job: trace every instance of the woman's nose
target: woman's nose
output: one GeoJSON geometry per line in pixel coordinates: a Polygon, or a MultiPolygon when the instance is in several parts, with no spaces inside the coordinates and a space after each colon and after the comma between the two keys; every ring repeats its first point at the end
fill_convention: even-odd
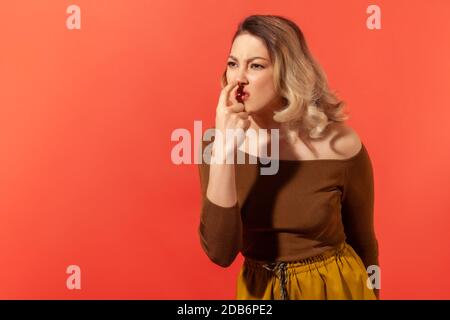
{"type": "Polygon", "coordinates": [[[247,84],[248,82],[245,76],[246,75],[243,75],[239,74],[236,78],[236,79],[239,85],[240,84],[247,84]]]}
{"type": "Polygon", "coordinates": [[[236,79],[239,83],[243,84],[247,83],[247,81],[245,71],[247,70],[243,69],[244,70],[240,69],[238,73],[236,79]]]}
{"type": "Polygon", "coordinates": [[[247,82],[246,81],[239,78],[237,79],[237,83],[240,87],[241,86],[247,85],[247,82]]]}

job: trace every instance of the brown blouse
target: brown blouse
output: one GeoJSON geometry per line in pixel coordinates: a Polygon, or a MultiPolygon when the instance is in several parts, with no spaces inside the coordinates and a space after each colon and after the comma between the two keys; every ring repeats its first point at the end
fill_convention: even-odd
{"type": "Polygon", "coordinates": [[[200,222],[198,231],[202,248],[213,262],[223,267],[229,267],[240,251],[244,257],[267,262],[286,261],[294,261],[320,254],[346,240],[355,250],[366,266],[378,264],[378,244],[374,230],[374,188],[373,171],[368,152],[362,142],[361,150],[355,155],[347,159],[285,160],[279,160],[279,169],[276,175],[260,175],[260,169],[263,165],[258,159],[257,164],[249,164],[249,157],[255,157],[245,153],[245,164],[235,164],[235,171],[238,202],[232,207],[223,207],[215,204],[206,197],[209,175],[209,165],[205,163],[199,164],[199,169],[202,198],[200,222]]]}

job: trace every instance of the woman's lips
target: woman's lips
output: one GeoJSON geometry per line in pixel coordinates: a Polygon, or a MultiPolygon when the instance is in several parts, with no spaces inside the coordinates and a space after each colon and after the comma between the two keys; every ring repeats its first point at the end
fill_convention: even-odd
{"type": "Polygon", "coordinates": [[[249,96],[250,96],[249,93],[245,92],[244,91],[242,97],[241,95],[241,100],[245,101],[248,100],[249,96]]]}
{"type": "Polygon", "coordinates": [[[247,91],[246,93],[243,89],[243,86],[239,86],[236,93],[236,100],[241,103],[249,98],[250,95],[247,91]]]}

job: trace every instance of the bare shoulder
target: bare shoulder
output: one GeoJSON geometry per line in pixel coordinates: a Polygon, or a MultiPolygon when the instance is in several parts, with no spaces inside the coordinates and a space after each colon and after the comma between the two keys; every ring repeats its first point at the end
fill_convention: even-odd
{"type": "Polygon", "coordinates": [[[331,132],[330,147],[335,156],[342,159],[350,158],[358,154],[362,147],[362,142],[357,132],[351,127],[347,124],[342,122],[337,122],[330,125],[331,132]]]}

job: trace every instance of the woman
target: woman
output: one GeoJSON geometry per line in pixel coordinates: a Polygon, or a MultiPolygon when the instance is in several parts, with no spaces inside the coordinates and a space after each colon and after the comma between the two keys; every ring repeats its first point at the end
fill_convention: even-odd
{"type": "MultiPolygon", "coordinates": [[[[202,194],[202,208],[199,231],[202,248],[214,263],[227,268],[240,251],[245,258],[237,282],[237,299],[379,299],[379,290],[372,287],[367,268],[378,265],[378,243],[375,235],[373,220],[374,194],[372,165],[367,151],[355,131],[344,123],[349,115],[343,113],[344,104],[328,88],[326,76],[310,53],[301,30],[294,22],[279,16],[253,15],[241,22],[234,36],[227,66],[222,78],[222,91],[216,113],[215,130],[225,134],[225,129],[279,129],[279,169],[275,175],[259,175],[261,158],[249,150],[246,136],[234,143],[234,150],[245,154],[246,164],[229,164],[218,161],[199,165],[202,194]],[[250,162],[251,157],[259,160],[256,164],[250,162]],[[239,95],[238,82],[244,89],[239,95]]],[[[211,148],[213,157],[217,157],[219,145],[214,141],[211,148]]],[[[258,143],[260,148],[274,142],[269,135],[267,140],[258,143]]]]}

